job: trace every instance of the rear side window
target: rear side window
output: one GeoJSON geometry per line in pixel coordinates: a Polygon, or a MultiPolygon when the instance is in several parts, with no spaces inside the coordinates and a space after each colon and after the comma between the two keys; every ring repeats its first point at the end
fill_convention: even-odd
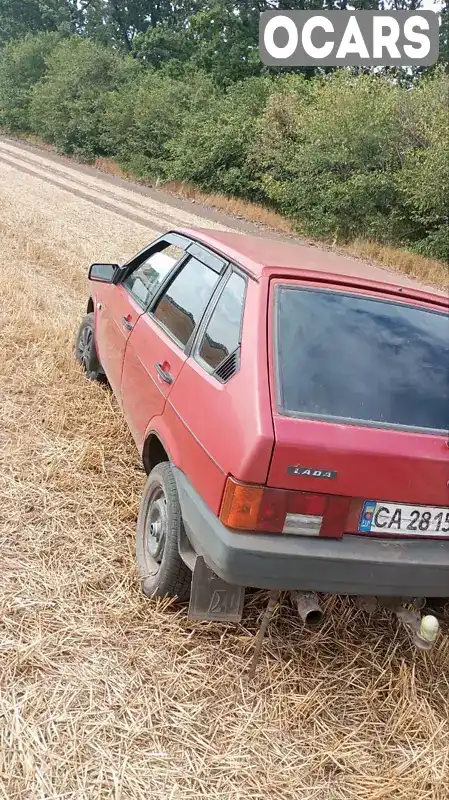
{"type": "Polygon", "coordinates": [[[244,278],[234,272],[229,279],[222,293],[212,314],[199,347],[198,356],[212,371],[216,370],[225,359],[239,347],[240,341],[241,324],[246,284],[244,278]]]}
{"type": "Polygon", "coordinates": [[[411,306],[329,291],[317,291],[279,285],[276,289],[275,313],[276,317],[275,338],[278,405],[281,413],[342,420],[444,431],[449,430],[449,315],[411,306]]]}
{"type": "Polygon", "coordinates": [[[218,273],[195,258],[190,258],[181,269],[159,301],[154,311],[154,315],[183,347],[187,344],[202,316],[214,289],[220,277],[218,273]]]}

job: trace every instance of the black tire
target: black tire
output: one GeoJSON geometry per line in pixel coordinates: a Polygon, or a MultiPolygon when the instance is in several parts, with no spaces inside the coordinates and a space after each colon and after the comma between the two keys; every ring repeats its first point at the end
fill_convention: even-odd
{"type": "Polygon", "coordinates": [[[136,537],[136,560],[144,594],[150,597],[176,597],[181,601],[189,600],[192,575],[191,571],[184,563],[179,553],[178,544],[183,525],[176,484],[169,462],[163,462],[154,467],[147,479],[138,514],[136,537]]]}
{"type": "Polygon", "coordinates": [[[104,383],[106,379],[97,355],[95,344],[94,331],[94,313],[90,312],[84,317],[81,323],[76,340],[75,351],[75,358],[83,367],[89,380],[96,381],[104,383]]]}

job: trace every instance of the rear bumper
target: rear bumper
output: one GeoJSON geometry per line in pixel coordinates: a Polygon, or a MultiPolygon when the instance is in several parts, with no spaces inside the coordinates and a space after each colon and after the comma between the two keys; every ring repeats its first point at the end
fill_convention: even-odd
{"type": "Polygon", "coordinates": [[[203,556],[207,564],[221,578],[231,584],[258,588],[291,590],[295,589],[340,594],[398,596],[449,597],[449,541],[411,539],[398,541],[352,535],[347,535],[337,540],[266,534],[236,533],[225,527],[206,505],[182,472],[174,467],[185,529],[190,542],[196,553],[203,556]]]}

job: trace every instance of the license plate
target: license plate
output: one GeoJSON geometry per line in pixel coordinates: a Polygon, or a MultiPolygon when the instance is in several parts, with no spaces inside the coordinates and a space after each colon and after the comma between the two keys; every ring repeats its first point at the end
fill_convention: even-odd
{"type": "Polygon", "coordinates": [[[445,537],[449,537],[449,508],[406,505],[387,502],[365,501],[361,515],[358,530],[365,533],[377,533],[395,535],[445,537]]]}

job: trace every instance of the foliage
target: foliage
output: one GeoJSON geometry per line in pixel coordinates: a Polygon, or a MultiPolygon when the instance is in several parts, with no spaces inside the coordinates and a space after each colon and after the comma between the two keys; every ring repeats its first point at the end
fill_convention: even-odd
{"type": "Polygon", "coordinates": [[[362,236],[382,242],[409,246],[428,256],[449,259],[449,172],[448,131],[449,77],[442,66],[407,86],[387,75],[360,75],[343,70],[311,79],[301,74],[252,75],[235,82],[230,61],[226,80],[218,79],[200,47],[195,58],[179,51],[178,58],[153,55],[152,65],[82,36],[64,37],[57,33],[43,33],[11,42],[0,51],[0,123],[13,130],[32,131],[65,152],[92,159],[100,155],[110,156],[145,180],[188,180],[205,189],[261,202],[294,220],[298,231],[320,237],[347,240],[362,236]]]}
{"type": "Polygon", "coordinates": [[[80,154],[88,158],[101,151],[99,147],[105,124],[105,105],[108,92],[114,91],[122,84],[130,85],[133,74],[138,71],[138,65],[130,59],[125,59],[111,49],[84,39],[74,37],[61,43],[47,58],[47,71],[43,79],[35,85],[30,105],[29,125],[33,132],[50,142],[63,152],[80,154]]]}
{"type": "Polygon", "coordinates": [[[294,76],[287,76],[279,82],[277,91],[272,94],[258,125],[258,136],[250,159],[259,173],[263,173],[262,183],[266,197],[281,212],[296,219],[300,230],[315,235],[347,240],[360,235],[380,241],[413,245],[429,256],[447,257],[449,162],[448,155],[448,78],[441,70],[411,90],[377,76],[365,75],[354,77],[343,71],[310,82],[294,76]]]}
{"type": "Polygon", "coordinates": [[[237,3],[233,0],[205,0],[195,4],[187,4],[192,11],[186,15],[187,8],[175,17],[168,17],[155,27],[150,27],[145,34],[137,37],[134,44],[134,50],[138,57],[154,67],[167,66],[173,70],[173,64],[189,64],[191,68],[205,71],[220,85],[225,85],[249,76],[260,74],[263,67],[258,54],[258,36],[259,14],[254,6],[245,7],[245,3],[237,3]]]}
{"type": "Polygon", "coordinates": [[[326,78],[309,82],[290,76],[280,82],[279,91],[272,95],[259,124],[259,133],[252,157],[258,169],[264,171],[263,184],[266,197],[284,213],[296,218],[306,232],[348,239],[362,230],[366,236],[395,238],[397,199],[395,173],[403,144],[396,123],[396,105],[401,89],[376,77],[363,75],[355,78],[342,71],[326,78]]]}
{"type": "MultiPolygon", "coordinates": [[[[346,9],[346,0],[129,0],[125,3],[115,0],[0,0],[0,46],[10,39],[41,31],[57,31],[64,34],[75,34],[87,37],[102,44],[131,53],[151,66],[168,68],[172,75],[183,65],[208,72],[220,86],[252,76],[266,73],[275,74],[276,70],[264,67],[258,57],[259,12],[277,8],[281,10],[325,10],[346,9]]],[[[352,0],[353,9],[415,9],[420,7],[422,0],[352,0]]],[[[442,5],[441,48],[441,60],[448,64],[448,0],[438,0],[442,5]]],[[[300,70],[309,76],[321,72],[320,68],[308,67],[300,70]]],[[[399,72],[401,79],[406,80],[411,71],[399,72]]],[[[422,68],[417,68],[411,73],[419,75],[422,68]]]]}
{"type": "Polygon", "coordinates": [[[115,0],[90,0],[85,9],[83,20],[83,31],[91,38],[108,45],[112,44],[124,48],[128,53],[132,50],[135,37],[161,23],[167,18],[171,18],[178,3],[173,3],[168,0],[129,0],[125,3],[115,0]]]}
{"type": "Polygon", "coordinates": [[[398,180],[405,202],[407,214],[416,232],[417,248],[421,253],[449,261],[449,76],[440,69],[432,78],[423,80],[409,98],[411,123],[413,127],[413,146],[407,151],[398,180]]]}
{"type": "Polygon", "coordinates": [[[0,47],[9,40],[23,37],[27,34],[35,34],[40,31],[56,31],[74,34],[82,3],[78,4],[76,0],[0,0],[0,47]]]}
{"type": "Polygon", "coordinates": [[[29,115],[29,106],[33,88],[45,75],[47,68],[47,58],[60,41],[59,35],[52,33],[43,33],[33,37],[29,35],[18,41],[10,41],[0,52],[0,123],[12,130],[27,131],[31,130],[29,115]]]}
{"type": "Polygon", "coordinates": [[[211,101],[214,91],[211,81],[206,76],[199,74],[192,75],[189,81],[176,79],[153,72],[148,71],[135,81],[131,89],[126,85],[108,95],[105,102],[104,131],[101,143],[108,154],[117,158],[122,165],[130,169],[139,177],[155,180],[164,179],[170,176],[169,144],[181,136],[183,126],[197,108],[205,108],[211,101]]]}
{"type": "Polygon", "coordinates": [[[272,78],[252,78],[232,86],[224,93],[216,92],[210,98],[207,104],[199,105],[186,117],[180,135],[173,138],[169,148],[171,157],[170,178],[192,181],[209,190],[228,193],[253,199],[262,199],[260,178],[248,160],[248,155],[253,146],[258,117],[262,114],[273,87],[272,78]]]}

